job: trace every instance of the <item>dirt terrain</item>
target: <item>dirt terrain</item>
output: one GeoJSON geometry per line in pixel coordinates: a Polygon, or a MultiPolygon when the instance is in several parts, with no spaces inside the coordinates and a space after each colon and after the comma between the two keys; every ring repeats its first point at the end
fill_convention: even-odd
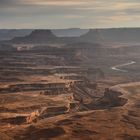
{"type": "MultiPolygon", "coordinates": [[[[101,139],[105,140],[110,139],[127,140],[131,139],[135,140],[139,140],[140,138],[140,111],[139,106],[140,98],[139,94],[140,90],[140,83],[133,83],[131,84],[127,84],[114,86],[110,88],[108,92],[106,91],[105,95],[106,94],[110,92],[111,93],[109,98],[113,99],[116,95],[114,94],[120,93],[120,96],[116,98],[120,98],[119,101],[124,102],[120,99],[127,99],[126,100],[125,104],[123,104],[117,107],[108,107],[108,109],[102,109],[91,111],[78,112],[78,113],[74,112],[68,113],[70,114],[61,115],[42,120],[37,123],[33,123],[29,125],[20,125],[22,126],[14,125],[9,125],[7,130],[5,132],[5,128],[1,128],[1,130],[9,136],[9,138],[21,139],[24,140],[29,139],[33,140],[42,139],[57,139],[63,140],[71,138],[72,139],[76,139],[83,140],[92,139],[96,140],[101,139]]],[[[104,102],[108,103],[107,98],[104,97],[104,102]]],[[[103,100],[102,103],[103,105],[103,100]]]]}

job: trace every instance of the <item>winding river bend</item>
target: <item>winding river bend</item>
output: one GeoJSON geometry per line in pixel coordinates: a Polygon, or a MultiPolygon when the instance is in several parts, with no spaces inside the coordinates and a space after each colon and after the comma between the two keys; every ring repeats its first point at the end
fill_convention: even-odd
{"type": "Polygon", "coordinates": [[[121,69],[122,67],[134,64],[137,62],[134,61],[130,61],[132,62],[127,62],[127,63],[116,65],[110,68],[113,70],[123,72],[129,72],[127,70],[121,69]]]}

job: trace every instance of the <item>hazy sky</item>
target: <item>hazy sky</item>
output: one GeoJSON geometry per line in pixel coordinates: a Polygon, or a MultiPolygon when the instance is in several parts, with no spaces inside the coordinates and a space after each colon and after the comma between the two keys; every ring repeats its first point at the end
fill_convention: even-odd
{"type": "Polygon", "coordinates": [[[140,0],[0,0],[0,28],[72,28],[76,27],[85,28],[93,28],[116,27],[140,27],[140,0]]]}

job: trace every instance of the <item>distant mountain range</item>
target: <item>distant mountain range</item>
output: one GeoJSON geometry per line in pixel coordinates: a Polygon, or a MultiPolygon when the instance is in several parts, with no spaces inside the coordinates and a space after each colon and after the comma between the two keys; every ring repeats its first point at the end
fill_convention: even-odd
{"type": "Polygon", "coordinates": [[[0,40],[10,40],[10,42],[15,43],[51,43],[49,42],[58,43],[70,43],[79,42],[98,43],[136,43],[140,42],[140,28],[119,28],[101,29],[92,29],[88,30],[84,29],[79,29],[75,28],[77,29],[66,29],[44,30],[40,29],[34,30],[26,29],[28,30],[0,30],[0,40]]]}
{"type": "Polygon", "coordinates": [[[90,29],[88,33],[84,35],[81,36],[82,39],[88,42],[117,42],[115,43],[119,42],[124,43],[122,42],[126,43],[135,42],[140,42],[140,28],[114,28],[110,29],[90,29]]]}
{"type": "MultiPolygon", "coordinates": [[[[34,30],[32,29],[0,29],[0,40],[8,40],[12,39],[16,37],[23,37],[28,35],[34,30]]],[[[53,29],[52,32],[53,34],[59,37],[76,37],[84,34],[88,32],[90,30],[88,29],[72,28],[68,29],[53,29]]],[[[42,29],[41,31],[43,31],[42,29]]]]}

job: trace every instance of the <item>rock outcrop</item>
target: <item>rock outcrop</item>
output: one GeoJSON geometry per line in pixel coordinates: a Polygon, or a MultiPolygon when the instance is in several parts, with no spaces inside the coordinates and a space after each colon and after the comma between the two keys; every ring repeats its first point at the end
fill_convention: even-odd
{"type": "Polygon", "coordinates": [[[90,29],[88,33],[84,35],[83,34],[80,38],[84,40],[84,41],[91,42],[117,42],[126,43],[139,42],[140,38],[140,29],[138,28],[111,28],[109,29],[90,29]]]}
{"type": "Polygon", "coordinates": [[[17,37],[12,40],[13,44],[14,42],[19,43],[47,43],[51,41],[56,39],[57,37],[50,31],[52,30],[35,30],[33,31],[32,32],[32,33],[24,37],[17,37]]]}

